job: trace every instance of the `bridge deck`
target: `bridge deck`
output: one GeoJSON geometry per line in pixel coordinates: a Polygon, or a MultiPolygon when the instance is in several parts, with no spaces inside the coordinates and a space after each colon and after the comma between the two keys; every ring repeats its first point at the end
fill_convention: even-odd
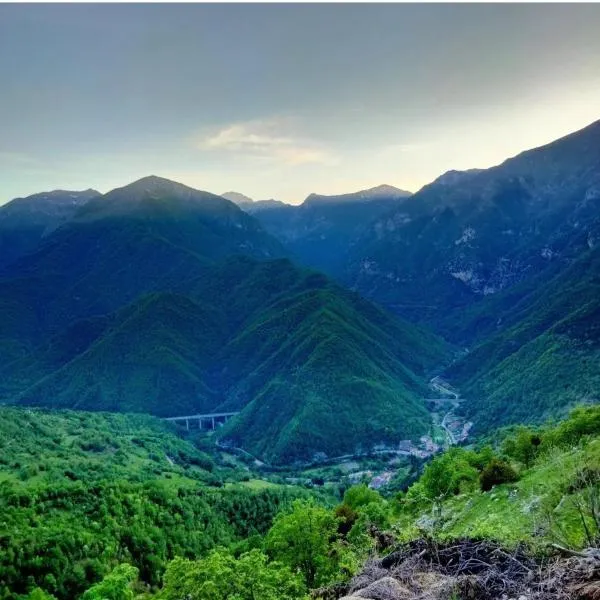
{"type": "Polygon", "coordinates": [[[169,421],[190,420],[209,419],[216,418],[231,417],[239,414],[239,410],[235,412],[212,413],[204,414],[199,414],[184,416],[170,417],[163,419],[169,421]]]}

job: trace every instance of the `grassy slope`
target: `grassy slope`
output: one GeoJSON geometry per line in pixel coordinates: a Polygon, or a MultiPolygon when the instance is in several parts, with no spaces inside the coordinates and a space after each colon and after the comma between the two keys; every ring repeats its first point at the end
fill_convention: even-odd
{"type": "Polygon", "coordinates": [[[7,407],[0,407],[0,480],[22,483],[28,486],[48,484],[70,483],[79,479],[88,483],[105,479],[137,481],[160,478],[195,486],[199,483],[215,482],[219,477],[210,458],[176,435],[172,427],[155,418],[143,415],[73,412],[53,412],[7,407]]]}
{"type": "MultiPolygon", "coordinates": [[[[517,482],[498,485],[486,492],[481,492],[475,484],[461,493],[445,500],[435,510],[431,504],[415,509],[402,504],[396,515],[394,527],[401,537],[410,539],[422,535],[424,529],[429,530],[433,529],[439,537],[453,539],[466,537],[494,539],[511,546],[523,542],[539,548],[554,543],[575,548],[582,548],[588,543],[576,505],[582,498],[581,487],[577,484],[583,470],[592,475],[597,488],[600,469],[600,435],[596,432],[571,444],[549,445],[528,469],[521,464],[512,463],[521,475],[517,482]]],[[[592,532],[594,527],[588,523],[592,532]]]]}

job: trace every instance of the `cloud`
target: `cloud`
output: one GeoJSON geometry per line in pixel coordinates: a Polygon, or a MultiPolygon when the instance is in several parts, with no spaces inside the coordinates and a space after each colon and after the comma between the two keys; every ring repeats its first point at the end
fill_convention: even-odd
{"type": "Polygon", "coordinates": [[[289,119],[267,119],[234,123],[230,124],[207,136],[200,142],[200,148],[204,150],[227,152],[239,156],[293,166],[309,164],[318,164],[331,166],[339,163],[338,157],[321,143],[317,141],[295,133],[296,128],[294,122],[289,119]]]}

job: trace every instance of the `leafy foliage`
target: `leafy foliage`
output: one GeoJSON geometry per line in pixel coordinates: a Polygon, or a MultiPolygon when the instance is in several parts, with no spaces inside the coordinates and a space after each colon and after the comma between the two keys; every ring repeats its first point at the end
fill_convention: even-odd
{"type": "Polygon", "coordinates": [[[110,415],[99,413],[50,413],[3,407],[0,411],[0,527],[0,597],[13,599],[38,587],[62,600],[79,596],[85,589],[107,577],[106,586],[118,585],[123,569],[113,577],[108,575],[116,564],[128,563],[137,569],[142,583],[157,587],[168,562],[177,556],[197,559],[219,545],[233,546],[244,540],[264,535],[278,512],[306,493],[299,489],[274,486],[257,491],[240,487],[222,487],[223,480],[235,480],[243,476],[214,463],[212,459],[175,435],[164,423],[150,417],[138,415],[110,415]]]}
{"type": "Polygon", "coordinates": [[[287,567],[278,562],[268,561],[267,556],[258,549],[243,554],[237,559],[225,549],[212,550],[203,560],[193,561],[178,558],[170,563],[165,573],[163,586],[160,597],[166,600],[179,600],[184,597],[193,600],[298,600],[306,597],[304,585],[301,579],[287,567]]]}
{"type": "Polygon", "coordinates": [[[331,512],[310,502],[295,501],[290,513],[280,513],[276,518],[266,540],[266,545],[269,552],[294,570],[299,570],[302,574],[306,587],[311,588],[329,582],[336,574],[336,559],[331,553],[331,545],[335,541],[337,532],[337,522],[331,512]]]}
{"type": "Polygon", "coordinates": [[[518,475],[509,463],[497,458],[494,458],[488,463],[479,475],[480,486],[483,491],[490,491],[495,485],[514,482],[518,480],[518,475]]]}
{"type": "Polygon", "coordinates": [[[88,589],[82,596],[82,600],[133,600],[134,594],[132,587],[138,576],[138,569],[128,564],[121,564],[116,567],[97,584],[88,589]]]}

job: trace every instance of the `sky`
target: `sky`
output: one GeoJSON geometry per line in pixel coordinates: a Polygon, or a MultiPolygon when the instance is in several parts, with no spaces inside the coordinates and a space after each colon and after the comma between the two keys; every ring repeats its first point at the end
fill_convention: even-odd
{"type": "Polygon", "coordinates": [[[0,202],[46,190],[95,188],[103,193],[152,173],[215,193],[235,190],[257,199],[274,198],[298,204],[310,193],[339,194],[387,183],[413,192],[447,170],[491,166],[528,148],[539,146],[600,119],[600,5],[522,4],[178,4],[4,4],[0,6],[0,202]]]}

